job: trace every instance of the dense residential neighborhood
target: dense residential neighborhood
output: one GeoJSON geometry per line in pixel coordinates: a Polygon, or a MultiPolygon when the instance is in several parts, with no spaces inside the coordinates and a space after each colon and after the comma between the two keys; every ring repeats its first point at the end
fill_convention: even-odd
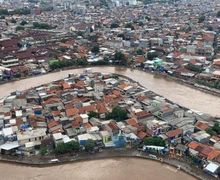
{"type": "Polygon", "coordinates": [[[202,168],[210,174],[217,176],[220,162],[220,131],[219,120],[207,115],[198,113],[179,106],[152,92],[133,81],[118,75],[94,72],[89,68],[82,74],[71,74],[66,78],[47,84],[20,92],[14,92],[10,96],[6,97],[2,103],[0,111],[1,137],[0,150],[2,155],[25,156],[31,156],[36,155],[45,156],[51,154],[81,153],[79,151],[86,151],[92,153],[98,152],[110,148],[135,148],[150,154],[157,154],[185,159],[191,159],[192,163],[202,168]],[[213,165],[217,166],[214,172],[210,172],[209,166],[213,165]]]}
{"type": "Polygon", "coordinates": [[[47,73],[57,69],[77,66],[94,65],[109,65],[107,64],[128,66],[134,68],[140,68],[146,71],[153,71],[188,80],[199,86],[207,86],[211,88],[220,89],[219,78],[219,49],[220,45],[219,32],[220,12],[218,11],[220,6],[219,1],[215,0],[166,1],[151,4],[147,1],[140,2],[135,0],[119,1],[114,0],[110,1],[64,1],[46,1],[43,3],[36,1],[30,1],[13,4],[13,1],[4,1],[0,6],[1,24],[0,35],[0,48],[1,78],[3,82],[13,79],[47,73]]]}
{"type": "MultiPolygon", "coordinates": [[[[63,157],[93,156],[103,153],[113,151],[137,152],[147,157],[162,162],[166,159],[173,159],[189,166],[211,178],[220,178],[220,117],[215,117],[177,104],[153,92],[132,79],[132,74],[128,77],[112,73],[93,71],[92,66],[103,66],[126,67],[132,70],[137,69],[161,77],[166,77],[204,91],[219,95],[220,87],[220,0],[88,0],[0,0],[0,84],[21,79],[69,69],[84,67],[84,72],[80,74],[66,74],[65,78],[61,79],[22,91],[16,91],[5,97],[0,96],[0,159],[12,158],[16,159],[34,158],[42,160],[53,157],[51,161],[56,163],[63,157]]],[[[208,109],[209,102],[204,102],[208,109]]]]}

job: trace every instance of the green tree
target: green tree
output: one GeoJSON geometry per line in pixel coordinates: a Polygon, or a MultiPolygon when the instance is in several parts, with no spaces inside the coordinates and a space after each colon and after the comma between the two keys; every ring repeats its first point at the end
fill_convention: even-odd
{"type": "Polygon", "coordinates": [[[95,54],[98,54],[100,50],[99,47],[99,45],[96,45],[92,47],[91,52],[95,54]]]}
{"type": "Polygon", "coordinates": [[[109,113],[106,115],[106,119],[113,119],[117,121],[122,121],[128,118],[127,113],[127,111],[119,106],[117,106],[113,108],[111,113],[109,113]]]}
{"type": "Polygon", "coordinates": [[[20,23],[21,26],[23,26],[27,24],[28,24],[28,22],[24,20],[23,19],[20,23]]]}
{"type": "Polygon", "coordinates": [[[114,57],[113,64],[126,65],[127,65],[127,59],[125,55],[121,52],[117,51],[114,55],[114,57]]]}
{"type": "Polygon", "coordinates": [[[98,118],[99,116],[99,114],[98,113],[94,111],[90,111],[88,114],[89,118],[90,119],[94,117],[94,118],[98,118]]]}
{"type": "Polygon", "coordinates": [[[110,27],[112,29],[120,27],[119,26],[119,24],[115,22],[113,23],[112,23],[110,27]]]}
{"type": "Polygon", "coordinates": [[[212,128],[213,132],[214,130],[219,136],[220,132],[220,128],[219,123],[216,122],[212,128]]]}
{"type": "Polygon", "coordinates": [[[208,128],[206,131],[206,133],[210,134],[211,136],[216,135],[216,134],[215,130],[214,132],[212,128],[208,128]]]}
{"type": "Polygon", "coordinates": [[[47,147],[44,146],[40,148],[40,155],[43,156],[47,154],[48,152],[48,151],[47,147]]]}
{"type": "Polygon", "coordinates": [[[155,51],[151,51],[153,52],[148,52],[147,54],[147,58],[150,60],[152,60],[157,57],[158,57],[158,53],[155,51]]]}
{"type": "Polygon", "coordinates": [[[22,26],[17,26],[16,29],[16,31],[19,31],[24,30],[24,27],[22,26]]]}
{"type": "Polygon", "coordinates": [[[95,142],[94,141],[89,139],[86,143],[85,146],[85,151],[90,152],[94,149],[95,145],[95,142]]]}
{"type": "Polygon", "coordinates": [[[56,148],[55,149],[55,153],[58,154],[62,154],[74,152],[78,152],[80,150],[80,146],[78,142],[74,141],[70,141],[72,142],[65,143],[61,143],[57,144],[56,148]]]}
{"type": "Polygon", "coordinates": [[[159,146],[163,146],[163,148],[166,144],[164,140],[160,137],[156,136],[152,137],[148,137],[144,139],[144,145],[148,145],[159,146]]]}
{"type": "Polygon", "coordinates": [[[202,14],[198,19],[198,23],[200,23],[204,22],[205,18],[204,14],[203,16],[202,14]]]}
{"type": "Polygon", "coordinates": [[[136,53],[138,54],[136,55],[143,55],[144,53],[142,49],[137,49],[136,53]]]}
{"type": "Polygon", "coordinates": [[[129,29],[134,30],[135,29],[133,25],[131,23],[127,23],[125,26],[125,28],[131,28],[129,29]]]}

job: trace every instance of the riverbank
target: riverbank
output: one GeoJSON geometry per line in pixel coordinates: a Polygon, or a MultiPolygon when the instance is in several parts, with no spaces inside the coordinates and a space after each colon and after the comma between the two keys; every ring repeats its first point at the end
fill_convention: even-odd
{"type": "MultiPolygon", "coordinates": [[[[215,89],[205,86],[194,83],[191,81],[183,79],[163,73],[148,71],[144,71],[143,69],[139,68],[134,68],[137,70],[154,75],[156,77],[161,78],[165,78],[163,79],[174,81],[180,84],[185,85],[191,88],[194,88],[203,92],[207,93],[220,97],[220,90],[215,89]]],[[[98,65],[94,66],[84,66],[70,67],[66,67],[61,69],[57,69],[46,73],[34,76],[30,76],[26,77],[16,78],[11,80],[5,81],[0,81],[0,85],[6,84],[12,82],[19,81],[25,79],[37,77],[43,76],[43,75],[56,73],[62,71],[78,69],[85,68],[103,67],[119,67],[128,69],[132,70],[133,68],[122,66],[118,66],[108,65],[110,66],[102,65],[98,65]]]]}
{"type": "Polygon", "coordinates": [[[24,166],[28,166],[41,168],[67,164],[71,163],[87,161],[96,160],[118,158],[137,158],[144,159],[150,161],[155,161],[159,163],[166,164],[184,172],[198,179],[202,180],[215,179],[211,177],[202,172],[201,170],[191,166],[188,164],[182,161],[180,161],[176,159],[166,157],[160,158],[161,157],[156,158],[152,158],[152,157],[147,155],[146,153],[135,150],[129,149],[110,149],[95,154],[91,154],[83,153],[75,155],[69,156],[51,156],[41,157],[37,156],[20,158],[14,158],[12,159],[3,157],[2,155],[0,158],[0,162],[5,163],[16,164],[24,166]],[[51,161],[51,159],[56,159],[56,161],[51,161]]]}

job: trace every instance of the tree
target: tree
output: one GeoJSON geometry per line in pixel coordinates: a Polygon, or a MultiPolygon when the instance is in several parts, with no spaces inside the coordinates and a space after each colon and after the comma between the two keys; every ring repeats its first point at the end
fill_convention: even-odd
{"type": "Polygon", "coordinates": [[[19,31],[24,30],[24,27],[22,26],[17,26],[16,29],[16,31],[19,31]]]}
{"type": "Polygon", "coordinates": [[[48,152],[48,151],[47,147],[44,146],[40,148],[40,155],[43,156],[47,154],[48,152]]]}
{"type": "Polygon", "coordinates": [[[85,146],[85,151],[90,152],[94,149],[95,145],[95,142],[94,141],[89,139],[86,143],[85,146]]]}
{"type": "Polygon", "coordinates": [[[57,145],[55,149],[55,153],[58,154],[63,154],[67,153],[76,152],[80,150],[80,146],[78,142],[74,141],[70,141],[72,142],[65,143],[61,143],[57,144],[57,145]]]}
{"type": "Polygon", "coordinates": [[[119,26],[119,24],[115,22],[113,23],[112,23],[110,27],[112,29],[120,27],[119,26]]]}
{"type": "Polygon", "coordinates": [[[131,23],[127,23],[125,26],[125,28],[131,28],[129,29],[134,30],[135,29],[133,25],[131,23]]]}
{"type": "Polygon", "coordinates": [[[13,17],[11,20],[11,23],[15,24],[17,22],[13,17]]]}
{"type": "Polygon", "coordinates": [[[92,47],[91,52],[95,54],[98,54],[100,50],[99,47],[99,45],[96,45],[92,47]]]}
{"type": "Polygon", "coordinates": [[[210,134],[211,136],[216,135],[216,134],[215,130],[214,132],[212,128],[208,128],[206,131],[206,133],[210,134]]]}
{"type": "Polygon", "coordinates": [[[152,137],[148,137],[144,139],[144,145],[148,145],[159,146],[163,146],[163,148],[166,144],[164,140],[160,137],[156,136],[152,137]]]}
{"type": "Polygon", "coordinates": [[[118,52],[118,50],[114,55],[114,59],[113,64],[123,65],[127,65],[127,59],[123,53],[122,52],[118,52]]]}
{"type": "Polygon", "coordinates": [[[149,60],[153,60],[154,58],[158,57],[158,53],[156,51],[152,51],[147,53],[147,57],[149,60]]]}
{"type": "Polygon", "coordinates": [[[205,19],[205,16],[203,15],[201,15],[198,20],[198,23],[202,23],[205,19]]]}
{"type": "Polygon", "coordinates": [[[212,128],[213,132],[214,130],[219,136],[220,132],[220,128],[219,123],[216,122],[212,128]]]}
{"type": "Polygon", "coordinates": [[[94,117],[94,118],[98,118],[99,116],[99,114],[98,113],[94,111],[90,111],[88,114],[89,118],[90,119],[94,117]]]}
{"type": "Polygon", "coordinates": [[[23,26],[27,24],[28,24],[28,22],[24,20],[23,19],[20,23],[21,26],[23,26]]]}
{"type": "Polygon", "coordinates": [[[143,55],[144,53],[142,49],[137,49],[136,53],[138,54],[136,55],[143,55]]]}
{"type": "Polygon", "coordinates": [[[117,121],[122,121],[128,118],[127,113],[127,111],[119,106],[117,106],[113,108],[111,113],[108,113],[106,116],[107,119],[113,119],[117,121]]]}

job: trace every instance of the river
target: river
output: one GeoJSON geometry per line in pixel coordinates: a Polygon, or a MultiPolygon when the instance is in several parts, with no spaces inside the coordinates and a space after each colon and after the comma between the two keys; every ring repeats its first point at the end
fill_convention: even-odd
{"type": "MultiPolygon", "coordinates": [[[[138,82],[150,90],[151,90],[160,95],[161,95],[174,102],[185,107],[206,113],[215,116],[217,115],[220,116],[220,98],[216,96],[200,91],[178,83],[174,81],[167,80],[163,78],[155,78],[153,74],[143,72],[139,70],[133,70],[125,68],[113,67],[92,67],[93,71],[109,73],[115,73],[119,74],[124,75],[138,82]]],[[[85,68],[78,69],[68,70],[47,74],[41,76],[33,77],[0,85],[0,93],[1,97],[8,95],[12,92],[18,90],[24,90],[33,87],[56,80],[67,77],[69,73],[82,73],[85,68]]]]}
{"type": "Polygon", "coordinates": [[[165,164],[161,164],[157,162],[142,159],[130,158],[116,158],[114,159],[108,159],[87,161],[75,163],[56,166],[41,168],[16,165],[1,163],[0,168],[1,179],[4,180],[61,180],[59,179],[66,180],[162,180],[160,179],[167,180],[194,180],[195,178],[185,173],[165,164]]]}

